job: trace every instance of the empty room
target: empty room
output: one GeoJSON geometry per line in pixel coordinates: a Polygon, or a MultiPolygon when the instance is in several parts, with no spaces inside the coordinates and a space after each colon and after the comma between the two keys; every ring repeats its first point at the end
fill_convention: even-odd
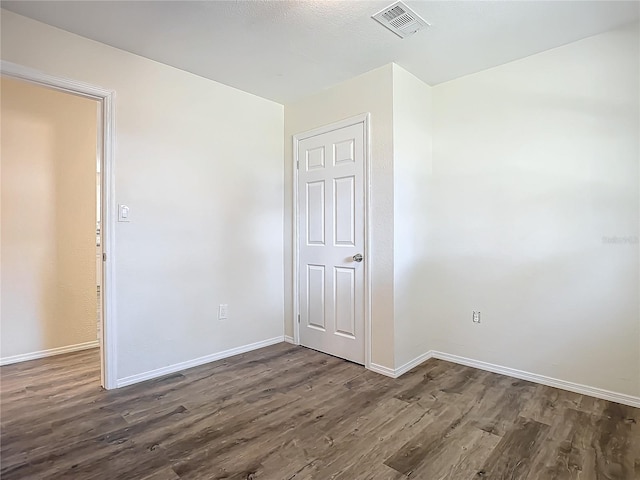
{"type": "Polygon", "coordinates": [[[279,1],[2,1],[0,7],[0,155],[0,479],[120,480],[366,480],[639,480],[640,470],[640,1],[409,1],[347,0],[279,1]]]}

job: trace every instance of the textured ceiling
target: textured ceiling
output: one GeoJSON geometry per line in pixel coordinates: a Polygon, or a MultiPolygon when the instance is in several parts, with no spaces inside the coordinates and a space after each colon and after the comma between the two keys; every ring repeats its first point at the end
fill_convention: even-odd
{"type": "Polygon", "coordinates": [[[156,1],[85,1],[81,2],[39,1],[3,1],[1,7],[77,34],[199,75],[281,103],[293,101],[390,62],[396,62],[427,83],[432,85],[524,57],[633,22],[639,19],[640,2],[590,1],[466,1],[412,1],[406,2],[431,24],[431,28],[402,40],[369,17],[393,1],[325,1],[182,1],[178,2],[156,1]]]}

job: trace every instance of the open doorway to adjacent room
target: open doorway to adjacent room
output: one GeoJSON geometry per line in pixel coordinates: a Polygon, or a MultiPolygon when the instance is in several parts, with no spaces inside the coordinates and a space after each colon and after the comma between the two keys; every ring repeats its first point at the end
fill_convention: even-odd
{"type": "Polygon", "coordinates": [[[12,374],[32,374],[38,378],[64,375],[65,364],[84,365],[80,384],[98,386],[102,383],[101,348],[103,309],[102,172],[101,105],[98,100],[3,75],[1,79],[1,110],[2,132],[0,245],[1,255],[1,365],[13,365],[3,370],[3,382],[10,381],[12,374]]]}

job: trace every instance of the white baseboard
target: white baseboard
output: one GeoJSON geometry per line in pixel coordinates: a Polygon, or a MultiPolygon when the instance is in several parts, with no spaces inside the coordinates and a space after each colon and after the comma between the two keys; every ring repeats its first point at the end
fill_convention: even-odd
{"type": "Polygon", "coordinates": [[[229,357],[272,345],[283,342],[283,336],[279,336],[273,338],[234,348],[168,366],[118,379],[116,388],[119,388],[184,370],[229,357]]]}
{"type": "Polygon", "coordinates": [[[369,369],[377,373],[393,378],[397,378],[432,357],[432,351],[429,351],[422,354],[398,368],[394,369],[373,363],[371,363],[369,369]]]}
{"type": "Polygon", "coordinates": [[[80,351],[99,347],[99,341],[93,341],[72,345],[23,354],[0,358],[0,366],[31,360],[80,351]]]}
{"type": "Polygon", "coordinates": [[[370,364],[370,370],[392,378],[397,378],[430,358],[434,358],[516,378],[573,392],[634,407],[640,408],[640,397],[633,396],[575,383],[498,365],[437,351],[430,350],[401,366],[394,369],[375,364],[370,364]]]}
{"type": "Polygon", "coordinates": [[[369,370],[389,377],[396,378],[397,378],[398,375],[397,375],[395,370],[384,366],[373,363],[371,363],[369,367],[369,370]]]}
{"type": "Polygon", "coordinates": [[[399,367],[395,369],[394,374],[394,378],[398,377],[409,371],[415,367],[421,364],[428,359],[432,358],[432,351],[428,351],[399,367]]]}
{"type": "MultiPolygon", "coordinates": [[[[431,350],[395,369],[373,363],[368,367],[372,371],[393,378],[397,378],[412,369],[431,358],[435,358],[491,372],[505,375],[524,380],[581,394],[640,408],[640,397],[619,393],[566,381],[468,358],[431,350]]],[[[227,350],[165,367],[119,379],[117,383],[117,388],[123,387],[222,359],[282,342],[295,343],[292,337],[284,335],[227,350]]]]}
{"type": "Polygon", "coordinates": [[[430,351],[430,357],[439,359],[491,372],[505,375],[520,379],[585,395],[619,403],[633,407],[640,408],[640,397],[633,396],[575,383],[511,368],[480,361],[436,351],[430,351]]]}

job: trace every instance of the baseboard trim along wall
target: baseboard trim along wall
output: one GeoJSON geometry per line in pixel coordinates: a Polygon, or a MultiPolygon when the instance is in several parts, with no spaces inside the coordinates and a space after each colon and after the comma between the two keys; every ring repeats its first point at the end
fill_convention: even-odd
{"type": "Polygon", "coordinates": [[[401,375],[397,373],[397,371],[388,367],[373,363],[371,363],[369,367],[369,370],[389,377],[396,378],[400,376],[401,375]]]}
{"type": "Polygon", "coordinates": [[[421,364],[425,361],[433,357],[433,351],[427,351],[412,360],[401,366],[395,369],[396,378],[404,374],[417,366],[421,364]]]}
{"type": "Polygon", "coordinates": [[[284,340],[286,343],[295,344],[295,342],[294,337],[286,335],[284,336],[284,340]]]}
{"type": "Polygon", "coordinates": [[[536,383],[606,400],[615,402],[638,408],[640,408],[640,397],[614,392],[607,390],[580,384],[515,369],[467,358],[436,351],[431,351],[431,357],[480,369],[509,376],[523,380],[527,380],[536,383]]]}
{"type": "Polygon", "coordinates": [[[372,364],[370,370],[393,378],[397,378],[430,358],[435,358],[463,365],[528,381],[573,392],[634,407],[640,408],[640,397],[619,393],[545,376],[503,366],[437,351],[429,351],[395,369],[372,364]]]}
{"type": "Polygon", "coordinates": [[[99,341],[93,341],[72,345],[23,354],[0,358],[0,366],[8,365],[25,361],[43,358],[90,349],[99,347],[99,341]]]}
{"type": "Polygon", "coordinates": [[[273,337],[273,338],[237,347],[208,355],[157,369],[126,377],[117,380],[117,388],[128,386],[133,384],[160,377],[169,374],[174,373],[215,361],[279,343],[286,341],[284,336],[273,337]]]}

